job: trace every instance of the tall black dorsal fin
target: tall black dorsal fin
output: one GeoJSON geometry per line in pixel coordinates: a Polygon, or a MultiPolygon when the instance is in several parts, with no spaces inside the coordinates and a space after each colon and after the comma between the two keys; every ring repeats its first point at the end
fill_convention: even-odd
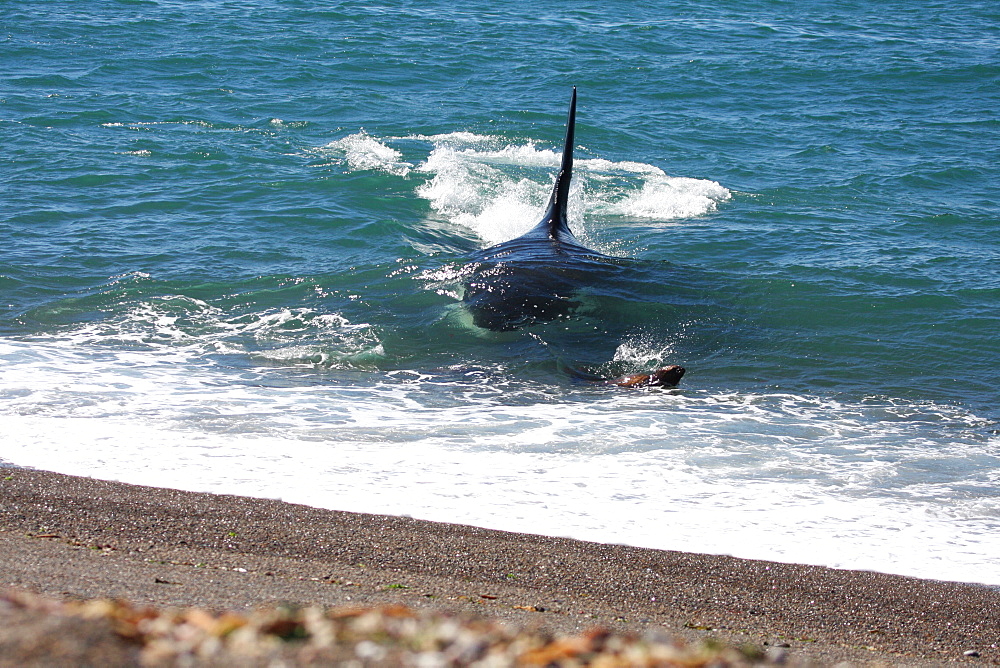
{"type": "Polygon", "coordinates": [[[540,224],[546,226],[548,235],[553,238],[565,233],[572,235],[568,226],[567,215],[569,191],[572,175],[574,138],[577,92],[575,85],[572,90],[561,164],[546,212],[540,224]]]}

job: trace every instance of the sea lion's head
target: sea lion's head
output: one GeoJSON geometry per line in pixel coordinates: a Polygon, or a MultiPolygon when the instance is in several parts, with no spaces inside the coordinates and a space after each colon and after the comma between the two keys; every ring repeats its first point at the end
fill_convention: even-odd
{"type": "Polygon", "coordinates": [[[650,376],[648,385],[654,387],[674,387],[679,383],[686,370],[681,365],[670,365],[654,371],[650,376]]]}

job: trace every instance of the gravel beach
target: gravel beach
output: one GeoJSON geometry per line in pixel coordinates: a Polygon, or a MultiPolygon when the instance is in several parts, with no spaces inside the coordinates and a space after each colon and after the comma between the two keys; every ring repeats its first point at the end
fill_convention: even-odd
{"type": "MultiPolygon", "coordinates": [[[[872,573],[593,543],[402,518],[324,510],[271,500],[175,491],[16,468],[0,468],[0,586],[8,589],[8,604],[0,607],[0,653],[8,663],[30,634],[38,635],[28,656],[42,665],[47,641],[90,632],[77,625],[53,625],[44,605],[9,603],[32,593],[54,602],[122,599],[136,608],[201,609],[212,615],[246,615],[261,607],[332,609],[385,606],[415,615],[449,615],[473,623],[499,624],[509,631],[591,639],[596,632],[698,643],[709,639],[732,647],[757,648],[741,656],[794,665],[1000,665],[1000,591],[993,588],[872,573]]],[[[228,663],[216,655],[213,666],[228,663]]]]}

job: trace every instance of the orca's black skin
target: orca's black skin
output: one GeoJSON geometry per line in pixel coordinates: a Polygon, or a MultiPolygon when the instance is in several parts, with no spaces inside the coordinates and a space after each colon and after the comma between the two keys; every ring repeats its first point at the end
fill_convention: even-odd
{"type": "Polygon", "coordinates": [[[576,101],[576,87],[572,92],[561,164],[545,214],[537,225],[522,236],[481,251],[472,258],[476,266],[473,276],[466,282],[463,300],[477,326],[494,331],[507,331],[567,316],[580,303],[573,300],[574,291],[614,268],[615,260],[583,246],[572,234],[567,221],[568,196],[572,175],[576,101]]]}

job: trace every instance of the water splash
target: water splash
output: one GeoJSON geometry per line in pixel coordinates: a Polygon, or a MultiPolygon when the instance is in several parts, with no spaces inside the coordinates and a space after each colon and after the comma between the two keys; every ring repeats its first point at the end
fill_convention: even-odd
{"type": "Polygon", "coordinates": [[[378,139],[371,136],[362,129],[361,131],[330,143],[323,148],[328,152],[342,157],[351,171],[360,171],[377,170],[384,171],[397,176],[406,176],[412,168],[412,164],[402,161],[402,153],[390,147],[378,139]]]}
{"type": "MultiPolygon", "coordinates": [[[[417,188],[416,193],[430,202],[432,208],[453,222],[468,227],[488,244],[494,244],[519,236],[536,223],[551,191],[552,180],[562,154],[551,150],[538,148],[534,142],[496,146],[499,138],[465,133],[430,137],[434,149],[415,170],[432,175],[431,181],[417,188]]],[[[620,216],[656,221],[669,221],[707,214],[731,197],[731,192],[714,181],[672,177],[653,165],[630,161],[614,162],[598,158],[577,158],[575,165],[569,217],[571,226],[586,236],[587,218],[620,216]]]]}
{"type": "MultiPolygon", "coordinates": [[[[412,172],[430,177],[415,186],[415,194],[428,201],[432,209],[450,222],[471,230],[489,246],[521,235],[538,222],[551,190],[555,170],[559,168],[561,153],[540,147],[533,141],[515,143],[501,137],[463,132],[380,139],[362,131],[326,145],[325,149],[341,155],[350,171],[379,170],[404,177],[412,172]],[[393,143],[430,147],[426,157],[416,163],[403,161],[403,152],[389,146],[393,143]]],[[[576,159],[569,215],[571,225],[586,240],[588,220],[593,217],[636,219],[655,222],[669,222],[700,216],[715,211],[719,204],[731,198],[731,191],[711,180],[669,176],[657,166],[633,161],[611,161],[600,158],[580,158],[576,159]]]]}

